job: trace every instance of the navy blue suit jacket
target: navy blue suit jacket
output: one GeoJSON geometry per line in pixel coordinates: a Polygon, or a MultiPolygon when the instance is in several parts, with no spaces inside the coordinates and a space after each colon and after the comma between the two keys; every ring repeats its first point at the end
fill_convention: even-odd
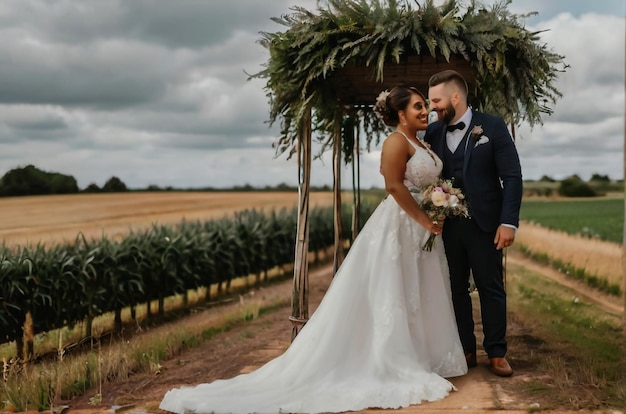
{"type": "MultiPolygon", "coordinates": [[[[474,111],[468,131],[472,130],[477,125],[483,128],[482,143],[468,132],[468,144],[465,150],[463,173],[464,191],[471,216],[482,230],[488,232],[495,232],[499,224],[509,224],[518,227],[523,187],[521,168],[518,154],[513,140],[503,120],[495,116],[474,111]]],[[[446,131],[443,124],[438,121],[428,126],[424,140],[429,143],[433,151],[443,160],[446,141],[446,131]]]]}

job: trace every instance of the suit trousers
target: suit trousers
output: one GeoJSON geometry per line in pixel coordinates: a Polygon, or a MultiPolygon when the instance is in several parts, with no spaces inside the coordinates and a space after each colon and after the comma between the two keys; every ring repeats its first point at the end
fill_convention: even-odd
{"type": "Polygon", "coordinates": [[[503,281],[502,250],[497,250],[493,241],[495,237],[495,232],[486,232],[480,229],[475,221],[470,218],[446,218],[443,234],[443,239],[450,272],[452,298],[460,337],[465,353],[476,352],[476,337],[474,331],[475,326],[472,311],[472,300],[469,290],[470,270],[473,276],[480,301],[480,307],[484,336],[483,347],[489,358],[504,357],[507,350],[506,336],[507,320],[506,294],[503,281]]]}

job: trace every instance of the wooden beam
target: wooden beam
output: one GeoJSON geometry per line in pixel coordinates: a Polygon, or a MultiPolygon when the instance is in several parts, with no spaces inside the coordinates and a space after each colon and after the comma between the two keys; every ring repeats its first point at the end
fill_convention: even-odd
{"type": "Polygon", "coordinates": [[[298,217],[292,295],[292,303],[291,314],[289,318],[292,324],[291,340],[292,342],[309,319],[308,298],[309,285],[308,274],[309,217],[311,158],[312,127],[311,122],[311,109],[308,108],[301,127],[297,145],[299,183],[298,188],[298,217]]]}
{"type": "Polygon", "coordinates": [[[426,95],[428,90],[428,81],[432,75],[440,71],[448,69],[456,70],[467,80],[470,92],[474,90],[475,76],[474,70],[470,63],[460,56],[451,56],[449,62],[442,57],[433,58],[429,55],[411,55],[399,63],[386,63],[383,68],[383,79],[378,81],[375,77],[373,67],[359,66],[346,66],[333,72],[328,79],[339,101],[347,105],[372,105],[381,90],[389,89],[400,84],[405,84],[416,87],[426,95]]]}
{"type": "Polygon", "coordinates": [[[342,236],[343,231],[341,219],[342,202],[341,195],[341,167],[342,159],[341,126],[341,122],[342,114],[338,109],[335,118],[335,126],[333,134],[333,173],[334,181],[333,185],[334,229],[334,252],[333,275],[337,272],[343,261],[344,257],[343,241],[342,236]]]}

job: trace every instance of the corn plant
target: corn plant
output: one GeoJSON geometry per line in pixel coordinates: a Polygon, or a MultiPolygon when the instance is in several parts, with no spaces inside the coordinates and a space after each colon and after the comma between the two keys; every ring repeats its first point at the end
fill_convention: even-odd
{"type": "Polygon", "coordinates": [[[320,261],[319,252],[326,247],[332,245],[334,240],[333,213],[331,209],[312,209],[309,214],[310,227],[309,242],[309,251],[315,252],[315,261],[320,261]]]}
{"type": "MultiPolygon", "coordinates": [[[[41,325],[36,318],[40,310],[49,305],[51,298],[49,291],[41,283],[46,281],[36,273],[36,265],[31,256],[33,248],[26,246],[17,250],[3,260],[2,267],[3,278],[8,282],[8,286],[5,290],[8,304],[11,310],[12,317],[10,318],[13,323],[7,326],[7,332],[9,337],[16,341],[17,356],[20,360],[33,355],[33,340],[36,328],[35,324],[41,325]],[[27,336],[29,338],[25,355],[23,336],[23,326],[29,313],[34,323],[28,327],[27,336]]],[[[35,252],[41,252],[43,246],[39,245],[35,248],[35,252]]],[[[40,325],[40,329],[45,328],[40,325]]]]}
{"type": "Polygon", "coordinates": [[[102,272],[108,294],[108,305],[107,310],[114,312],[114,332],[119,334],[122,330],[122,322],[121,313],[122,309],[132,303],[134,298],[143,293],[143,281],[140,274],[136,270],[135,262],[132,254],[133,250],[130,245],[131,240],[129,237],[120,243],[115,243],[105,238],[102,241],[102,260],[100,264],[102,267],[102,272]]]}
{"type": "Polygon", "coordinates": [[[267,229],[267,239],[265,245],[266,250],[265,255],[269,263],[273,266],[282,266],[293,262],[295,254],[295,245],[297,222],[297,209],[289,209],[284,208],[277,212],[274,209],[270,214],[267,229]]]}
{"type": "Polygon", "coordinates": [[[261,283],[261,275],[263,271],[267,272],[269,265],[265,247],[267,241],[268,229],[269,223],[265,215],[253,209],[254,210],[245,210],[236,214],[234,219],[236,224],[237,232],[240,243],[245,247],[245,257],[246,269],[240,269],[241,274],[252,274],[256,275],[256,281],[257,285],[261,283]]]}
{"type": "Polygon", "coordinates": [[[154,296],[147,299],[158,299],[158,317],[163,319],[164,313],[164,302],[165,298],[184,291],[184,283],[178,270],[177,263],[183,260],[183,250],[182,235],[173,232],[173,228],[168,226],[153,226],[151,242],[151,251],[154,255],[154,265],[152,270],[151,279],[155,289],[150,289],[154,296]]]}
{"type": "Polygon", "coordinates": [[[72,267],[71,272],[78,284],[81,293],[79,302],[84,312],[85,318],[85,337],[89,338],[92,337],[92,323],[94,318],[102,313],[105,308],[109,293],[105,287],[104,279],[104,275],[98,262],[102,260],[102,248],[93,241],[89,241],[80,233],[74,244],[74,256],[68,261],[68,265],[72,267]]]}
{"type": "MultiPolygon", "coordinates": [[[[206,228],[209,235],[209,244],[210,252],[214,266],[213,270],[218,288],[218,294],[224,290],[228,290],[232,278],[236,277],[235,269],[235,251],[237,247],[236,233],[232,224],[229,220],[223,219],[223,220],[208,222],[206,228]]],[[[205,287],[209,289],[210,285],[205,287]]]]}
{"type": "Polygon", "coordinates": [[[185,235],[183,242],[183,248],[186,253],[186,258],[177,262],[178,271],[182,276],[184,287],[183,298],[184,306],[188,306],[188,290],[195,290],[207,286],[205,300],[210,299],[210,291],[209,287],[218,281],[215,275],[215,259],[211,251],[212,245],[211,234],[206,230],[206,226],[197,221],[195,222],[182,222],[179,228],[180,233],[185,235]]]}
{"type": "Polygon", "coordinates": [[[79,281],[75,276],[73,264],[74,260],[73,251],[66,246],[55,246],[49,250],[46,258],[39,268],[42,277],[47,279],[51,298],[50,307],[46,313],[49,317],[47,323],[49,329],[60,328],[68,325],[72,326],[76,323],[84,319],[84,313],[77,296],[81,291],[79,281]]]}
{"type": "MultiPolygon", "coordinates": [[[[14,276],[15,271],[9,251],[5,247],[0,254],[0,322],[3,328],[0,340],[4,342],[21,340],[22,327],[24,322],[23,314],[20,303],[20,298],[25,290],[23,282],[14,276]]],[[[18,343],[17,351],[18,358],[22,356],[23,347],[18,343]]]]}
{"type": "Polygon", "coordinates": [[[149,260],[145,232],[136,233],[132,232],[123,242],[125,249],[122,249],[121,257],[119,259],[119,277],[123,280],[130,281],[124,290],[126,301],[125,305],[130,308],[130,316],[133,321],[136,320],[136,309],[139,304],[145,301],[147,297],[146,288],[146,281],[143,275],[145,264],[143,263],[149,260]]]}

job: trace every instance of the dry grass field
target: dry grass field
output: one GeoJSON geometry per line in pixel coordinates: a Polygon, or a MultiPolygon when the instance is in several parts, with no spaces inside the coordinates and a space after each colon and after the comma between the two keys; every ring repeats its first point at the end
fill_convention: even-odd
{"type": "MultiPolygon", "coordinates": [[[[218,219],[238,211],[253,208],[267,210],[297,206],[298,198],[297,193],[279,192],[147,192],[141,193],[80,194],[55,196],[37,196],[6,198],[0,198],[0,237],[7,246],[43,243],[48,244],[74,240],[81,231],[88,239],[99,238],[104,234],[110,239],[119,239],[130,231],[150,227],[153,223],[162,224],[177,224],[184,220],[188,221],[218,219]]],[[[310,200],[310,207],[332,205],[332,192],[312,192],[310,200]]]]}
{"type": "Polygon", "coordinates": [[[557,259],[564,263],[569,263],[580,269],[584,269],[587,274],[596,276],[623,287],[622,270],[622,246],[618,244],[604,241],[566,234],[566,233],[547,229],[535,224],[524,222],[520,226],[516,239],[516,243],[525,245],[532,253],[543,253],[553,259],[557,259]]]}

